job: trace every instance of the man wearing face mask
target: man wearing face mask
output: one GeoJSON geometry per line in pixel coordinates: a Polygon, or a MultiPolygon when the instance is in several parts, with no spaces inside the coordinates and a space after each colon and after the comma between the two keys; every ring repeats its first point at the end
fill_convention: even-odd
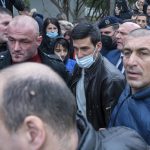
{"type": "Polygon", "coordinates": [[[112,110],[114,105],[118,99],[125,85],[123,76],[109,61],[102,57],[99,51],[101,50],[102,46],[100,33],[97,27],[91,24],[87,23],[80,23],[72,30],[72,34],[73,44],[76,56],[75,57],[78,65],[75,68],[70,84],[71,89],[76,97],[77,105],[79,110],[88,120],[93,126],[97,131],[101,128],[105,128],[109,119],[112,110]]]}
{"type": "Polygon", "coordinates": [[[116,36],[116,31],[118,28],[121,20],[113,16],[108,16],[104,18],[98,23],[98,27],[102,36],[102,47],[101,54],[107,58],[107,54],[111,51],[116,49],[117,47],[116,39],[115,34],[116,36]]]}

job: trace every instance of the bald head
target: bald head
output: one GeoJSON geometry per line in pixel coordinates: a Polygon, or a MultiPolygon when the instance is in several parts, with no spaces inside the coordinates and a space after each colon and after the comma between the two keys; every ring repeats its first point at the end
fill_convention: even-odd
{"type": "Polygon", "coordinates": [[[10,28],[21,28],[21,26],[23,31],[25,29],[23,28],[28,28],[35,32],[35,33],[39,33],[39,28],[38,24],[32,17],[25,15],[21,15],[14,17],[12,21],[10,23],[8,27],[8,31],[10,28]]]}
{"type": "Polygon", "coordinates": [[[132,31],[127,35],[130,36],[137,37],[141,37],[150,36],[150,30],[141,28],[139,29],[137,29],[132,31]]]}
{"type": "Polygon", "coordinates": [[[135,23],[131,22],[126,22],[120,25],[118,30],[117,31],[116,37],[117,41],[117,48],[121,50],[123,49],[126,38],[128,34],[132,31],[136,29],[139,29],[141,27],[135,23]]]}
{"type": "Polygon", "coordinates": [[[122,28],[126,29],[127,33],[131,32],[131,31],[136,29],[141,28],[138,24],[131,22],[126,22],[122,24],[121,23],[120,28],[122,28]]]}
{"type": "Polygon", "coordinates": [[[28,78],[32,78],[33,80],[36,79],[42,80],[42,78],[47,81],[52,83],[54,82],[55,84],[64,85],[64,83],[62,79],[49,67],[45,65],[41,64],[32,63],[28,62],[30,63],[25,63],[17,65],[14,65],[8,68],[1,71],[0,76],[0,77],[4,79],[3,82],[5,79],[7,83],[10,79],[12,82],[14,78],[15,81],[16,79],[19,80],[28,80],[28,78]]]}
{"type": "Polygon", "coordinates": [[[7,30],[8,36],[8,45],[12,60],[15,63],[25,62],[30,60],[38,54],[38,48],[40,44],[42,39],[39,35],[39,28],[37,23],[33,18],[29,16],[21,15],[22,16],[17,16],[14,18],[13,19],[8,26],[7,30]]]}
{"type": "MultiPolygon", "coordinates": [[[[0,74],[0,80],[2,81],[0,85],[0,111],[3,117],[0,120],[3,120],[6,127],[9,131],[15,132],[23,126],[26,119],[31,118],[33,122],[37,125],[34,118],[39,118],[37,119],[42,121],[43,126],[45,123],[48,128],[48,136],[49,134],[53,135],[54,132],[60,147],[62,143],[66,145],[65,150],[71,150],[70,146],[73,144],[71,140],[75,139],[71,137],[73,132],[77,134],[76,129],[76,106],[75,99],[71,92],[67,86],[64,82],[53,70],[46,66],[41,64],[35,63],[21,63],[23,64],[14,65],[1,71],[0,74]]],[[[56,147],[51,149],[57,149],[56,147]]],[[[25,149],[30,149],[29,147],[25,149]]]]}

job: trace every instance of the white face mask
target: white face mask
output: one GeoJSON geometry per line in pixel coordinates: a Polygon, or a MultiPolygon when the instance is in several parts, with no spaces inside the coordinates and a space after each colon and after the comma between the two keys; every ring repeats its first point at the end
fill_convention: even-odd
{"type": "Polygon", "coordinates": [[[95,61],[94,57],[93,56],[95,52],[95,48],[93,54],[91,54],[87,56],[83,57],[79,59],[77,56],[76,54],[75,57],[75,58],[78,65],[82,68],[89,68],[95,61]]]}

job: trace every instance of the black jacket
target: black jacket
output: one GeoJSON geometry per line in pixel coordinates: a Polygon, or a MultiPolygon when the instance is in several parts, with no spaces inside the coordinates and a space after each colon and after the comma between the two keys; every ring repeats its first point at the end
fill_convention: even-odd
{"type": "MultiPolygon", "coordinates": [[[[55,55],[48,55],[40,51],[38,51],[39,55],[41,59],[42,63],[50,67],[55,71],[64,79],[67,84],[69,79],[69,74],[63,62],[55,55]]],[[[9,51],[4,51],[6,52],[1,52],[0,55],[0,70],[7,67],[8,65],[9,67],[12,63],[11,57],[9,51]]]]}
{"type": "MultiPolygon", "coordinates": [[[[24,1],[22,0],[5,0],[6,6],[7,10],[8,8],[13,14],[13,6],[19,11],[23,11],[25,7],[24,1]]],[[[0,1],[0,6],[2,6],[1,2],[0,1]]]]}
{"type": "Polygon", "coordinates": [[[77,116],[77,126],[79,135],[79,139],[78,150],[150,150],[150,148],[139,134],[135,131],[126,127],[115,127],[107,129],[104,129],[99,131],[95,131],[89,123],[79,114],[77,116]]]}
{"type": "Polygon", "coordinates": [[[7,51],[8,49],[7,43],[0,43],[0,52],[7,51]]]}
{"type": "Polygon", "coordinates": [[[44,15],[34,12],[32,16],[37,22],[39,26],[39,30],[40,34],[42,34],[43,24],[44,21],[43,20],[44,17],[42,16],[44,15]]]}
{"type": "MultiPolygon", "coordinates": [[[[86,101],[86,112],[88,121],[91,123],[96,130],[106,127],[110,117],[110,114],[113,108],[113,106],[118,100],[121,93],[125,86],[125,82],[124,77],[119,70],[106,59],[99,55],[95,62],[94,63],[89,69],[85,69],[85,81],[84,81],[86,101]]],[[[82,69],[77,66],[74,71],[73,76],[70,82],[70,87],[74,94],[75,96],[76,94],[76,86],[81,76],[81,70],[82,69]]]]}

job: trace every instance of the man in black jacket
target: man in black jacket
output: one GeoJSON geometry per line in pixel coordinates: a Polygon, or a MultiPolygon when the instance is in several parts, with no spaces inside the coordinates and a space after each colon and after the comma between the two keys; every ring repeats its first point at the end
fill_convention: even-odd
{"type": "Polygon", "coordinates": [[[44,53],[45,52],[39,51],[38,50],[38,46],[40,45],[41,41],[41,37],[39,34],[39,27],[36,21],[32,18],[28,16],[25,16],[21,15],[23,16],[18,16],[14,17],[12,21],[9,24],[7,29],[8,39],[8,43],[9,51],[7,51],[7,56],[10,55],[12,56],[10,57],[3,57],[0,61],[0,69],[1,69],[13,64],[25,62],[32,62],[43,63],[51,67],[67,82],[68,78],[68,73],[66,70],[65,66],[61,60],[55,55],[51,55],[49,56],[44,53]]]}
{"type": "Polygon", "coordinates": [[[12,19],[12,15],[10,11],[8,9],[1,7],[0,8],[0,52],[8,50],[7,49],[7,44],[6,44],[8,39],[7,38],[7,27],[9,23],[12,19]]]}
{"type": "Polygon", "coordinates": [[[33,63],[24,63],[12,66],[0,72],[0,82],[1,80],[0,89],[0,140],[0,150],[31,150],[29,149],[37,150],[132,150],[130,149],[139,150],[148,150],[148,146],[140,136],[134,131],[130,129],[122,127],[113,128],[108,130],[103,130],[96,132],[83,116],[78,113],[76,117],[76,104],[75,99],[69,89],[61,78],[51,69],[41,64],[33,63]]]}
{"type": "Polygon", "coordinates": [[[102,46],[101,40],[101,36],[98,28],[91,24],[87,23],[81,23],[76,26],[72,31],[73,44],[76,56],[75,57],[78,65],[75,69],[70,84],[71,88],[73,92],[76,97],[78,108],[93,126],[97,130],[106,127],[108,121],[114,104],[116,103],[125,85],[123,76],[120,71],[107,60],[100,55],[100,51],[102,46]]]}

